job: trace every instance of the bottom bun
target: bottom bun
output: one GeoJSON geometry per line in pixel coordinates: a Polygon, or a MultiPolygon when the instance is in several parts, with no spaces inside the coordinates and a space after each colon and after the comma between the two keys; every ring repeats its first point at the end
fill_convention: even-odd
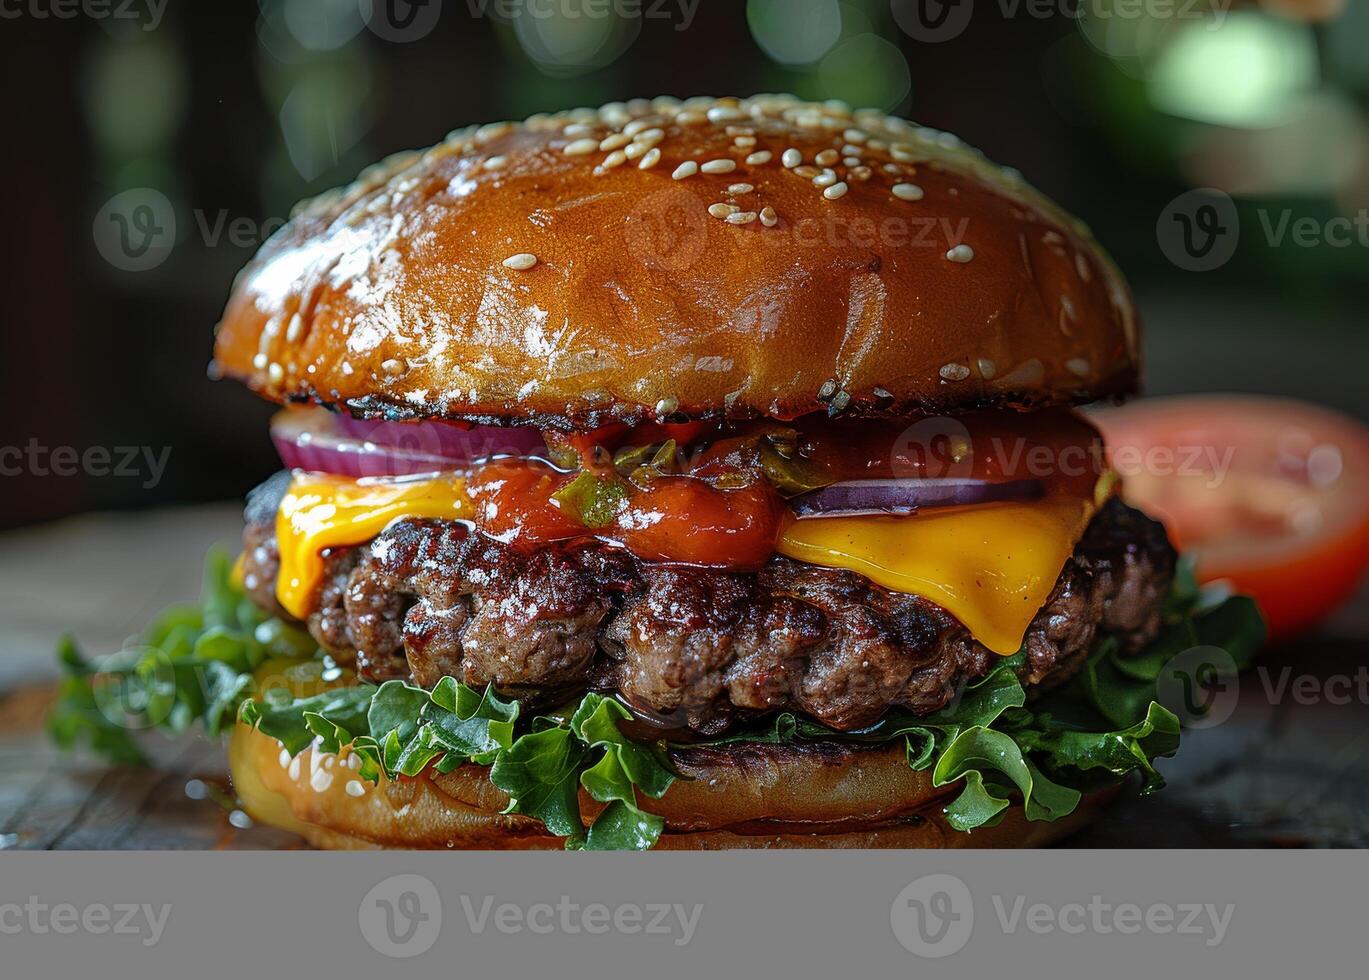
{"type": "MultiPolygon", "coordinates": [[[[1088,797],[1070,817],[1054,822],[1026,822],[1021,806],[1013,806],[999,825],[968,833],[952,830],[941,811],[959,787],[932,787],[929,773],[910,770],[901,744],[861,748],[831,742],[790,745],[742,743],[708,748],[675,748],[670,756],[682,776],[660,800],[641,799],[642,806],[665,818],[665,829],[655,849],[1038,847],[1057,841],[1092,820],[1111,793],[1088,797]]],[[[245,811],[257,821],[297,833],[315,847],[334,849],[562,849],[564,842],[532,817],[502,813],[509,798],[488,781],[488,768],[469,764],[451,773],[368,783],[358,777],[359,762],[344,749],[340,754],[321,753],[311,748],[292,758],[277,740],[239,724],[232,735],[228,756],[235,788],[245,811]]],[[[591,819],[602,806],[581,793],[582,812],[591,819]]]]}

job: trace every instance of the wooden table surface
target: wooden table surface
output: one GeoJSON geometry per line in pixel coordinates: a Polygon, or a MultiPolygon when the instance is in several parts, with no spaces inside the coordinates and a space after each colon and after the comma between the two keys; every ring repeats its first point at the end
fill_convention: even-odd
{"type": "MultiPolygon", "coordinates": [[[[250,824],[228,795],[222,749],[201,736],[170,740],[153,733],[143,741],[157,764],[149,769],[110,769],[84,754],[61,754],[48,742],[41,723],[51,696],[51,651],[59,633],[72,631],[91,654],[112,652],[163,606],[198,593],[200,556],[215,541],[231,543],[240,530],[240,510],[235,504],[121,515],[96,515],[0,536],[0,849],[73,849],[290,848],[303,846],[295,836],[250,824]]],[[[1104,847],[1369,846],[1369,705],[1356,696],[1349,704],[1299,703],[1267,694],[1284,676],[1355,677],[1369,659],[1369,598],[1364,593],[1318,635],[1264,654],[1259,672],[1243,678],[1236,712],[1220,726],[1188,733],[1179,755],[1161,766],[1171,785],[1156,797],[1124,797],[1104,821],[1071,839],[1070,845],[1104,847]]]]}

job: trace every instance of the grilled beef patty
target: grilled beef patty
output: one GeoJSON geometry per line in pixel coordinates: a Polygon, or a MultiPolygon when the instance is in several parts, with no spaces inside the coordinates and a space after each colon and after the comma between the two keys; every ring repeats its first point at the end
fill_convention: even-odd
{"type": "MultiPolygon", "coordinates": [[[[595,542],[525,553],[450,520],[397,520],[369,544],[325,553],[326,574],[307,627],[320,645],[339,658],[354,659],[359,675],[374,682],[401,677],[429,687],[446,674],[546,705],[588,689],[615,691],[642,716],[666,727],[716,735],[738,720],[782,709],[797,710],[841,731],[867,727],[895,704],[923,714],[942,708],[964,684],[984,675],[997,659],[948,612],[924,598],[888,591],[856,573],[808,565],[777,555],[754,574],[641,562],[622,550],[595,542]]],[[[1100,632],[1116,635],[1125,650],[1136,650],[1155,636],[1176,560],[1162,526],[1114,499],[1096,515],[1026,634],[1023,683],[1045,687],[1066,679],[1087,655],[1100,632]]],[[[269,480],[249,501],[245,539],[246,588],[257,603],[281,615],[274,593],[279,564],[274,533],[274,505],[285,484],[269,480]]]]}

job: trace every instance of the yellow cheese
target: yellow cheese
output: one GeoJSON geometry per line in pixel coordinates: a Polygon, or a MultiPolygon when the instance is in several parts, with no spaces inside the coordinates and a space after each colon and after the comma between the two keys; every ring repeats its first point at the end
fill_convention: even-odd
{"type": "Polygon", "coordinates": [[[950,611],[986,648],[1007,656],[1018,651],[1028,625],[1045,602],[1094,509],[1091,502],[1070,498],[1029,502],[988,504],[944,510],[927,510],[913,516],[811,518],[790,523],[778,542],[778,552],[805,563],[854,570],[889,590],[920,595],[950,611]]]}
{"type": "MultiPolygon", "coordinates": [[[[889,590],[920,595],[950,611],[985,647],[1004,655],[1016,652],[1030,623],[1044,603],[1095,508],[1091,501],[1059,498],[1040,501],[990,504],[926,511],[913,516],[813,518],[790,522],[777,543],[778,552],[809,564],[854,570],[889,590]]],[[[281,569],[275,587],[280,605],[299,619],[310,614],[324,570],[322,552],[327,548],[360,545],[376,537],[390,522],[404,517],[468,519],[475,513],[462,479],[451,476],[377,480],[297,473],[282,501],[276,524],[281,569]]]]}
{"type": "Polygon", "coordinates": [[[466,519],[474,513],[462,479],[454,476],[426,477],[411,479],[359,479],[311,473],[296,473],[281,503],[276,520],[276,535],[280,556],[280,570],[275,591],[282,608],[303,620],[310,612],[324,568],[321,552],[329,548],[363,544],[376,536],[393,520],[404,517],[466,519]]]}

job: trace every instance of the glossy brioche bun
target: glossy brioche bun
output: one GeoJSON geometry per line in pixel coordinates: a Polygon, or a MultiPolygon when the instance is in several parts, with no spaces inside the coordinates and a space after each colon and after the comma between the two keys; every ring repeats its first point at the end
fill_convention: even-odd
{"type": "MultiPolygon", "coordinates": [[[[902,746],[858,750],[830,744],[799,747],[750,744],[672,752],[672,758],[685,779],[676,782],[660,801],[641,798],[640,803],[667,820],[656,849],[963,847],[1035,847],[1060,839],[1090,820],[1102,804],[1100,797],[1088,800],[1069,817],[1052,823],[1027,822],[1017,806],[1000,825],[966,834],[950,829],[940,811],[957,789],[934,789],[927,774],[909,770],[902,746]]],[[[248,814],[258,821],[298,833],[315,847],[334,849],[560,849],[564,843],[531,817],[501,814],[509,799],[488,781],[486,768],[468,765],[449,774],[371,784],[359,780],[345,758],[308,749],[292,760],[275,739],[239,724],[233,734],[229,755],[234,787],[248,814]]],[[[582,811],[591,817],[599,806],[582,793],[582,811]]]]}
{"type": "Polygon", "coordinates": [[[1085,228],[1019,179],[948,135],[878,113],[772,95],[746,99],[642,100],[462,130],[429,150],[397,155],[363,173],[355,184],[305,204],[240,275],[218,330],[214,367],[274,400],[311,400],[397,418],[447,417],[571,428],[673,415],[789,418],[822,409],[861,415],[1076,403],[1132,392],[1138,373],[1138,328],[1127,286],[1085,228]]]}

